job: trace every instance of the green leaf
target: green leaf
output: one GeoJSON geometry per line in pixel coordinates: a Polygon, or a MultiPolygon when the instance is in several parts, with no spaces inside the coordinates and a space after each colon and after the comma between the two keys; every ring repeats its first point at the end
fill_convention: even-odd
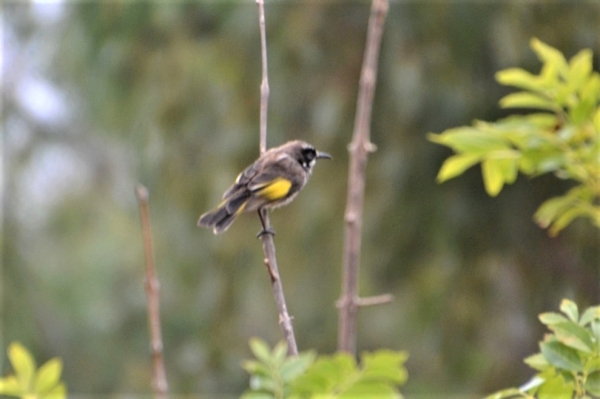
{"type": "Polygon", "coordinates": [[[554,332],[556,337],[560,342],[569,347],[578,350],[588,353],[592,353],[593,347],[593,338],[590,331],[573,322],[565,322],[550,325],[549,328],[554,332]]]}
{"type": "Polygon", "coordinates": [[[273,392],[276,386],[275,382],[271,376],[257,375],[256,373],[255,375],[251,375],[249,384],[251,389],[255,391],[262,391],[273,392]]]}
{"type": "Polygon", "coordinates": [[[598,107],[595,112],[593,118],[593,122],[594,128],[597,134],[600,134],[600,107],[598,107]]]}
{"type": "Polygon", "coordinates": [[[598,96],[600,92],[600,77],[596,74],[590,78],[585,80],[580,90],[580,95],[578,101],[575,96],[568,108],[571,121],[577,126],[582,126],[588,123],[591,118],[592,120],[598,101],[598,96]]]}
{"type": "Polygon", "coordinates": [[[503,168],[501,160],[493,159],[486,159],[482,161],[482,174],[486,191],[489,195],[493,197],[497,196],[502,189],[505,181],[505,178],[503,174],[503,168]]]}
{"type": "Polygon", "coordinates": [[[545,146],[542,148],[532,148],[524,149],[521,155],[519,166],[522,172],[529,175],[535,175],[558,170],[565,164],[565,156],[563,152],[556,148],[545,146]]]}
{"type": "Polygon", "coordinates": [[[503,85],[516,87],[528,90],[537,91],[542,91],[544,88],[540,81],[539,77],[532,74],[520,68],[509,68],[496,73],[495,77],[498,82],[503,85]]]}
{"type": "Polygon", "coordinates": [[[561,302],[560,306],[560,310],[568,316],[570,320],[576,323],[579,321],[579,313],[577,305],[572,301],[568,299],[563,299],[561,302]]]}
{"type": "Polygon", "coordinates": [[[594,73],[591,77],[584,82],[580,90],[580,101],[576,103],[569,109],[570,113],[569,112],[574,124],[582,126],[589,122],[590,118],[593,122],[597,108],[600,98],[600,76],[598,73],[594,73]]]}
{"type": "Polygon", "coordinates": [[[285,360],[287,356],[288,351],[286,342],[284,341],[280,341],[275,347],[272,352],[271,359],[275,367],[280,368],[283,363],[285,360]]]}
{"type": "Polygon", "coordinates": [[[567,322],[568,320],[567,318],[562,315],[558,313],[552,312],[547,312],[540,314],[538,317],[541,322],[542,323],[546,325],[556,324],[558,323],[567,322]]]}
{"type": "Polygon", "coordinates": [[[524,359],[524,362],[532,368],[541,371],[543,371],[551,367],[550,365],[546,359],[541,353],[537,353],[537,354],[532,355],[524,359]]]}
{"type": "Polygon", "coordinates": [[[558,375],[545,381],[540,387],[537,393],[538,399],[571,399],[574,391],[574,384],[571,382],[566,382],[561,375],[558,375]]]}
{"type": "Polygon", "coordinates": [[[594,306],[586,309],[582,315],[579,321],[579,325],[584,326],[591,322],[593,320],[600,320],[600,306],[594,306]]]}
{"type": "Polygon", "coordinates": [[[290,357],[286,359],[282,366],[280,370],[280,374],[283,381],[288,382],[293,380],[304,373],[310,366],[314,361],[317,353],[310,351],[308,352],[302,353],[295,357],[290,357]]]}
{"type": "Polygon", "coordinates": [[[0,378],[0,395],[13,396],[24,396],[27,392],[26,388],[22,386],[14,375],[0,378]]]}
{"type": "Polygon", "coordinates": [[[397,390],[397,386],[405,382],[407,377],[407,372],[403,365],[408,356],[405,352],[396,352],[388,350],[382,350],[371,353],[364,352],[361,356],[361,364],[359,368],[353,357],[344,353],[339,353],[332,356],[320,356],[307,371],[292,382],[292,393],[302,397],[321,397],[325,398],[334,397],[347,398],[366,397],[382,397],[399,398],[400,394],[397,390]]]}
{"type": "Polygon", "coordinates": [[[309,369],[306,374],[301,375],[291,383],[292,392],[301,397],[306,397],[310,394],[326,393],[336,384],[324,376],[318,373],[313,372],[309,369]]]}
{"type": "Polygon", "coordinates": [[[556,115],[551,113],[542,112],[538,113],[532,113],[527,115],[521,116],[517,116],[523,118],[529,123],[530,123],[539,129],[553,129],[558,123],[558,119],[556,115]]]}
{"type": "Polygon", "coordinates": [[[12,342],[8,348],[8,355],[16,376],[22,386],[28,390],[31,385],[36,368],[34,359],[28,350],[18,342],[12,342]]]}
{"type": "Polygon", "coordinates": [[[274,395],[273,394],[264,392],[248,391],[243,394],[240,399],[275,399],[274,395]]]}
{"type": "Polygon", "coordinates": [[[298,394],[308,394],[329,393],[333,389],[341,384],[344,380],[355,378],[357,373],[355,360],[351,355],[344,353],[338,353],[331,356],[321,356],[311,365],[307,371],[292,382],[292,391],[298,394]]]}
{"type": "Polygon", "coordinates": [[[251,350],[257,359],[266,364],[269,364],[271,360],[271,356],[270,349],[267,343],[259,338],[250,338],[249,345],[251,350]]]}
{"type": "Polygon", "coordinates": [[[381,399],[400,399],[401,397],[397,389],[383,382],[377,381],[359,381],[351,386],[350,388],[337,397],[341,399],[376,398],[381,399]]]}
{"type": "Polygon", "coordinates": [[[596,371],[588,375],[584,385],[584,388],[587,392],[592,394],[596,396],[600,396],[600,371],[596,371]]]}
{"type": "Polygon", "coordinates": [[[580,92],[580,96],[582,101],[588,102],[596,106],[600,100],[600,73],[594,72],[584,83],[581,87],[580,92]]]}
{"type": "Polygon", "coordinates": [[[544,342],[540,344],[540,348],[543,355],[551,365],[557,368],[572,371],[582,371],[583,366],[577,352],[573,349],[557,341],[550,341],[548,342],[544,342]]]}
{"type": "Polygon", "coordinates": [[[584,49],[579,52],[569,60],[568,84],[578,91],[582,88],[583,84],[586,83],[592,70],[593,55],[592,51],[588,49],[584,49]]]}
{"type": "Polygon", "coordinates": [[[66,399],[67,395],[67,392],[66,387],[64,383],[59,383],[52,389],[44,395],[43,394],[43,399],[66,399]]]}
{"type": "Polygon", "coordinates": [[[600,320],[595,320],[591,322],[591,325],[592,331],[597,341],[600,341],[600,320]]]}
{"type": "Polygon", "coordinates": [[[536,38],[532,38],[530,44],[532,48],[538,57],[540,61],[555,68],[562,77],[566,77],[568,72],[568,66],[566,60],[563,55],[560,51],[550,46],[536,38]]]}
{"type": "Polygon", "coordinates": [[[500,166],[504,179],[507,184],[511,184],[515,182],[518,174],[519,167],[519,159],[518,154],[514,151],[500,151],[490,156],[496,156],[500,166]]]}
{"type": "Polygon", "coordinates": [[[374,379],[381,380],[398,384],[403,384],[408,377],[406,369],[403,367],[403,363],[408,359],[408,354],[405,352],[397,352],[389,350],[380,350],[373,353],[364,352],[361,357],[361,362],[363,370],[363,378],[368,379],[374,379]]]}
{"type": "Polygon", "coordinates": [[[585,364],[585,370],[589,372],[590,373],[596,371],[600,371],[600,357],[596,357],[592,355],[592,356],[587,358],[585,364]]]}
{"type": "Polygon", "coordinates": [[[337,353],[331,357],[330,367],[328,367],[327,359],[324,363],[325,367],[322,369],[327,371],[324,373],[329,376],[333,381],[337,382],[342,381],[349,376],[353,374],[356,370],[357,366],[354,357],[346,353],[337,353]]]}
{"type": "Polygon", "coordinates": [[[272,375],[271,370],[268,366],[263,363],[257,361],[251,360],[246,360],[242,362],[242,367],[250,374],[256,374],[264,376],[268,376],[272,375]]]}
{"type": "Polygon", "coordinates": [[[38,394],[44,394],[52,390],[60,381],[60,377],[62,370],[62,361],[57,358],[53,358],[41,366],[36,373],[34,381],[34,392],[38,394]]]}
{"type": "Polygon", "coordinates": [[[545,201],[542,204],[534,214],[534,218],[540,227],[545,228],[549,227],[558,217],[571,207],[574,201],[569,195],[563,195],[565,196],[555,197],[545,201]]]}
{"type": "Polygon", "coordinates": [[[484,154],[494,150],[510,149],[509,144],[500,136],[481,131],[481,129],[465,126],[446,130],[441,134],[428,134],[428,139],[433,142],[447,146],[451,148],[458,153],[484,154]]]}
{"type": "Polygon", "coordinates": [[[560,231],[566,227],[576,218],[581,216],[585,216],[589,214],[589,210],[585,207],[581,207],[577,206],[569,209],[562,213],[553,223],[549,230],[550,236],[556,236],[560,231]]]}
{"type": "Polygon", "coordinates": [[[480,161],[481,160],[481,156],[477,154],[458,154],[450,157],[445,160],[437,176],[437,180],[441,183],[457,176],[463,173],[464,171],[480,161]]]}
{"type": "Polygon", "coordinates": [[[502,108],[526,108],[541,109],[553,111],[560,110],[560,106],[553,101],[539,95],[528,92],[518,92],[509,94],[500,99],[499,103],[502,108]]]}

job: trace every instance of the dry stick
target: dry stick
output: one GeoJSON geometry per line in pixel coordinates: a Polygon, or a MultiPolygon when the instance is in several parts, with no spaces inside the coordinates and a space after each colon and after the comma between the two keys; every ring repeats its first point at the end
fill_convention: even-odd
{"type": "MultiPolygon", "coordinates": [[[[292,320],[288,313],[276,259],[275,250],[272,234],[262,234],[261,237],[263,249],[265,256],[264,261],[270,276],[274,295],[279,315],[279,323],[284,337],[287,343],[289,355],[297,355],[298,351],[292,324],[292,320]]],[[[260,151],[261,155],[266,151],[267,145],[267,115],[269,92],[267,60],[266,35],[264,5],[264,0],[256,0],[259,11],[259,20],[261,43],[262,73],[260,113],[260,151]]],[[[271,228],[267,210],[262,210],[262,217],[264,222],[264,226],[267,231],[271,228]]]]}
{"type": "Polygon", "coordinates": [[[350,159],[347,206],[345,213],[345,238],[342,285],[342,295],[337,304],[340,310],[338,338],[338,350],[354,354],[356,350],[356,319],[358,307],[362,305],[385,303],[391,300],[390,295],[362,299],[358,297],[358,274],[360,257],[362,217],[364,198],[365,174],[368,152],[374,151],[375,147],[370,141],[370,128],[373,100],[377,74],[377,66],[383,28],[388,9],[387,0],[373,0],[368,27],[366,47],[361,73],[356,115],[352,142],[349,147],[350,159]]]}
{"type": "Polygon", "coordinates": [[[145,274],[146,272],[145,287],[148,304],[148,316],[150,335],[153,370],[152,375],[152,387],[155,393],[156,399],[165,399],[168,388],[163,357],[163,346],[161,332],[160,318],[159,297],[160,285],[155,273],[152,238],[150,220],[148,201],[149,196],[147,188],[139,184],[136,188],[136,195],[139,207],[145,258],[145,274]]]}
{"type": "Polygon", "coordinates": [[[256,0],[259,12],[259,23],[261,47],[262,75],[260,90],[261,95],[260,106],[260,127],[259,148],[261,156],[267,149],[267,118],[268,102],[270,91],[268,79],[267,49],[266,44],[266,27],[264,7],[264,0],[256,0]]]}

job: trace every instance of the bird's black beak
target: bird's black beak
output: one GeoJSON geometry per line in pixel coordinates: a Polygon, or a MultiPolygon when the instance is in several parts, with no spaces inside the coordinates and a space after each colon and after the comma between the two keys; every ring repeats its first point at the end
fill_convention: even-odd
{"type": "Polygon", "coordinates": [[[319,159],[332,159],[332,156],[329,154],[325,152],[316,151],[316,158],[319,159]]]}

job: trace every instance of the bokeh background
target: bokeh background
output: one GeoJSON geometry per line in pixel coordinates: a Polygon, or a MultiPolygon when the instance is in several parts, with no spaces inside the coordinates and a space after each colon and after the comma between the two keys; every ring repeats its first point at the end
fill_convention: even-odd
{"type": "MultiPolygon", "coordinates": [[[[196,227],[197,216],[216,204],[237,173],[258,155],[260,57],[257,9],[253,1],[201,1],[4,2],[2,8],[2,353],[10,341],[20,340],[42,361],[57,355],[64,360],[64,375],[70,394],[149,394],[150,363],[143,275],[143,253],[134,188],[139,181],[149,188],[158,273],[161,283],[162,319],[168,379],[172,393],[234,398],[248,386],[240,361],[250,356],[246,341],[256,335],[273,344],[281,338],[271,289],[257,233],[260,224],[254,214],[243,215],[222,237],[196,227]]],[[[533,373],[521,360],[535,351],[544,331],[536,314],[557,309],[562,298],[572,298],[582,307],[600,303],[599,233],[581,220],[553,239],[533,223],[532,214],[543,200],[566,191],[570,184],[550,176],[522,178],[493,199],[485,195],[478,166],[442,186],[435,183],[436,172],[450,151],[427,141],[426,134],[469,123],[474,119],[494,120],[508,114],[497,107],[498,99],[509,91],[493,81],[495,71],[516,65],[537,73],[540,66],[529,46],[530,37],[537,37],[571,56],[583,48],[592,48],[598,70],[600,49],[600,3],[596,1],[482,2],[392,1],[385,29],[371,135],[379,150],[369,158],[361,271],[361,295],[393,293],[394,303],[360,311],[358,350],[385,348],[409,350],[409,381],[402,391],[412,398],[479,395],[525,382],[533,373]]],[[[369,9],[368,1],[304,1],[268,1],[266,7],[270,77],[269,146],[299,137],[332,154],[335,160],[318,164],[311,181],[294,203],[272,214],[279,264],[300,350],[336,351],[337,321],[335,302],[339,296],[348,158],[369,9]]],[[[9,370],[3,353],[2,373],[9,370]]]]}

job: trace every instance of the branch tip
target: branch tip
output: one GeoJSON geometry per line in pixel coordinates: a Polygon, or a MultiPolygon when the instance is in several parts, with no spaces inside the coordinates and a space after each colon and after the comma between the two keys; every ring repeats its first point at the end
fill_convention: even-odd
{"type": "Polygon", "coordinates": [[[150,215],[149,210],[149,190],[141,184],[137,184],[135,191],[139,209],[144,251],[145,267],[145,278],[144,282],[147,300],[150,342],[150,346],[152,359],[152,386],[157,399],[165,399],[168,387],[165,369],[163,354],[163,346],[160,319],[160,312],[159,297],[160,283],[156,275],[154,264],[154,252],[152,239],[150,215]]]}
{"type": "Polygon", "coordinates": [[[135,189],[137,200],[147,202],[149,198],[149,192],[147,188],[143,185],[142,184],[138,184],[135,189]]]}
{"type": "Polygon", "coordinates": [[[374,143],[370,142],[366,142],[365,144],[364,142],[364,148],[367,152],[372,153],[373,153],[377,151],[377,147],[374,143]]]}
{"type": "Polygon", "coordinates": [[[368,297],[358,299],[357,305],[361,307],[380,305],[389,303],[393,301],[394,299],[393,295],[389,294],[385,294],[381,295],[368,297]]]}

